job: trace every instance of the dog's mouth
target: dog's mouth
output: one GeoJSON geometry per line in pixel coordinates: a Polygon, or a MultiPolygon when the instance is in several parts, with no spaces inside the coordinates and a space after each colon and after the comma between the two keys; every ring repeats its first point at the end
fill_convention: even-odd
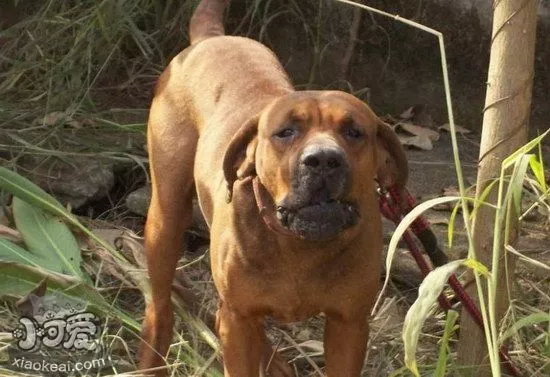
{"type": "Polygon", "coordinates": [[[360,216],[357,206],[353,203],[337,200],[328,200],[321,202],[311,203],[295,208],[280,206],[276,207],[276,212],[277,218],[283,227],[305,239],[322,241],[333,237],[347,229],[356,225],[360,216]]]}

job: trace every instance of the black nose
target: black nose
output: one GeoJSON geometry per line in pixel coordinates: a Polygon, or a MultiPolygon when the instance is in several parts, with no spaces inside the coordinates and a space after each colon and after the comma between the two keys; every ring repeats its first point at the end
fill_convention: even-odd
{"type": "Polygon", "coordinates": [[[308,170],[320,172],[327,172],[340,169],[346,165],[345,155],[342,150],[334,148],[315,147],[306,148],[301,157],[301,162],[308,170]]]}

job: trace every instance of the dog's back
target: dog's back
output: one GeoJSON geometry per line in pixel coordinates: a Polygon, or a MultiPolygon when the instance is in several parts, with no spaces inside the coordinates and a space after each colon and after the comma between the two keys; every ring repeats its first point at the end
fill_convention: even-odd
{"type": "MultiPolygon", "coordinates": [[[[202,115],[201,119],[196,119],[198,128],[202,130],[203,122],[221,117],[225,119],[233,113],[233,104],[238,103],[245,108],[252,104],[257,104],[273,97],[277,97],[294,89],[286,73],[274,53],[262,44],[249,38],[225,36],[223,24],[223,14],[230,0],[202,0],[196,9],[191,19],[189,28],[190,46],[174,58],[159,80],[156,92],[161,94],[165,85],[173,86],[168,92],[179,93],[187,99],[187,103],[191,105],[202,115]]],[[[251,112],[260,110],[250,108],[251,112]]]]}

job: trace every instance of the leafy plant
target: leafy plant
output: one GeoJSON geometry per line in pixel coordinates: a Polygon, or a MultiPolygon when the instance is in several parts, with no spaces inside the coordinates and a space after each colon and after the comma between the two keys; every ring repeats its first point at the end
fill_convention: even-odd
{"type": "MultiPolygon", "coordinates": [[[[529,324],[548,321],[550,317],[544,313],[537,313],[519,320],[499,338],[498,324],[494,316],[498,261],[501,256],[500,251],[500,240],[504,237],[505,245],[509,246],[508,241],[510,216],[514,213],[519,214],[521,197],[523,186],[529,167],[536,178],[542,193],[545,188],[545,179],[540,169],[541,164],[535,155],[529,154],[550,131],[549,130],[520,148],[503,162],[500,177],[496,182],[499,192],[499,197],[495,207],[496,217],[494,230],[493,259],[493,265],[490,271],[484,266],[475,260],[475,255],[464,261],[460,260],[451,262],[432,271],[424,280],[419,290],[418,298],[408,311],[403,328],[403,336],[405,351],[405,364],[415,376],[420,376],[415,357],[417,343],[421,328],[437,298],[443,289],[450,275],[461,265],[471,268],[480,276],[484,276],[488,286],[488,304],[481,300],[480,305],[484,320],[484,325],[489,351],[492,355],[492,366],[495,377],[500,375],[498,350],[502,342],[512,333],[529,324]],[[511,175],[504,174],[511,169],[511,175]]],[[[393,235],[388,253],[387,265],[391,267],[391,259],[397,247],[397,243],[410,224],[420,214],[436,204],[461,199],[456,197],[434,199],[421,204],[405,217],[393,235]]],[[[481,200],[475,206],[486,205],[481,200]]],[[[472,221],[473,217],[467,217],[465,221],[472,221]]],[[[481,297],[485,292],[479,291],[481,297]]]]}
{"type": "MultiPolygon", "coordinates": [[[[69,227],[76,228],[109,252],[122,270],[134,280],[144,295],[148,295],[149,288],[143,271],[137,272],[138,268],[102,239],[88,229],[53,197],[27,179],[8,169],[0,167],[0,190],[4,190],[14,195],[13,208],[15,222],[25,244],[26,248],[0,236],[0,296],[8,295],[18,297],[24,296],[46,280],[48,291],[68,296],[78,301],[91,306],[104,314],[122,321],[130,330],[139,331],[141,326],[134,315],[117,308],[114,304],[107,301],[94,285],[89,277],[81,268],[82,260],[79,247],[69,227]]],[[[179,334],[180,342],[172,346],[178,360],[186,366],[201,369],[206,376],[221,376],[217,369],[211,367],[213,359],[208,361],[179,334]]],[[[199,335],[215,351],[211,358],[216,358],[218,350],[217,339],[202,321],[194,317],[176,300],[175,310],[199,335]]],[[[173,366],[179,366],[178,361],[173,366]]]]}
{"type": "Polygon", "coordinates": [[[63,219],[73,225],[78,225],[79,228],[102,244],[115,255],[119,255],[111,247],[87,229],[54,198],[25,178],[5,168],[0,167],[0,187],[15,196],[12,203],[14,220],[26,247],[26,249],[5,238],[0,238],[0,273],[2,277],[0,287],[0,295],[24,296],[46,278],[48,284],[48,288],[87,302],[105,313],[119,318],[127,325],[136,330],[140,327],[135,319],[115,308],[100,295],[92,284],[90,277],[81,270],[82,259],[79,246],[73,234],[63,219]]]}

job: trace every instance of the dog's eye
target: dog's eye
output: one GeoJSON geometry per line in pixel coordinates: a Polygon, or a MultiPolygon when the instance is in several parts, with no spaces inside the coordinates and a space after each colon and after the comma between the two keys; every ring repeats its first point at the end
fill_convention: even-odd
{"type": "Polygon", "coordinates": [[[354,127],[348,127],[344,130],[344,134],[347,138],[355,140],[360,139],[364,137],[364,133],[360,130],[354,127]]]}
{"type": "Polygon", "coordinates": [[[275,137],[281,139],[287,139],[295,136],[297,132],[295,129],[289,127],[281,130],[274,134],[275,137]]]}

